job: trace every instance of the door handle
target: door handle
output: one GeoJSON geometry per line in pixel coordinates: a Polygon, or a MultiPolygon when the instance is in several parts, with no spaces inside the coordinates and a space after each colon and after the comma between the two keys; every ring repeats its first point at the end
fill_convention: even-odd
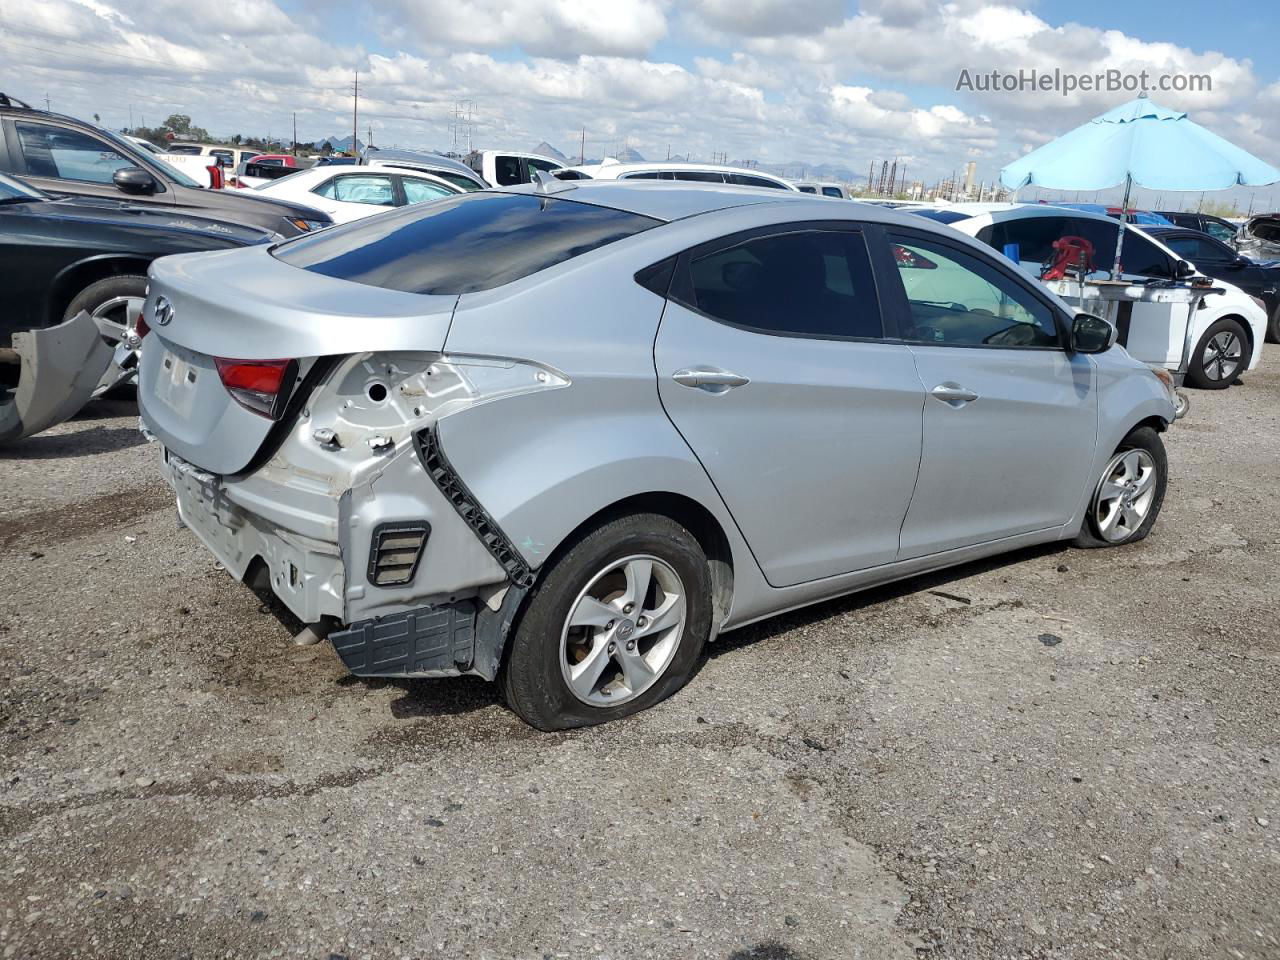
{"type": "Polygon", "coordinates": [[[732,388],[745,385],[751,381],[747,378],[719,368],[703,367],[678,369],[672,376],[673,381],[685,386],[702,389],[707,392],[718,394],[726,392],[732,388]]]}
{"type": "Polygon", "coordinates": [[[979,395],[954,382],[948,381],[934,387],[930,392],[933,397],[954,407],[959,407],[968,402],[978,400],[979,395]]]}

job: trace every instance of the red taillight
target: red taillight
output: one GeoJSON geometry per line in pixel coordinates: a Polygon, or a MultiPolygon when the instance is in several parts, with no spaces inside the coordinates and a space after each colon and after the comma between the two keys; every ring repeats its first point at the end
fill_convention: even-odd
{"type": "Polygon", "coordinates": [[[224,178],[221,166],[216,164],[207,167],[210,177],[210,189],[222,189],[224,186],[224,178]]]}
{"type": "Polygon", "coordinates": [[[221,358],[214,358],[220,379],[226,389],[242,406],[260,415],[276,420],[282,414],[296,375],[297,366],[294,360],[244,360],[221,358]]]}

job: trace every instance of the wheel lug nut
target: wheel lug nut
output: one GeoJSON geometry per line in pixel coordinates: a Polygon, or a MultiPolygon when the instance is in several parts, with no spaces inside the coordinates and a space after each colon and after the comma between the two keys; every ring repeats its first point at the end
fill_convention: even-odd
{"type": "Polygon", "coordinates": [[[631,603],[627,603],[624,607],[624,613],[630,614],[635,606],[631,603]]]}
{"type": "Polygon", "coordinates": [[[612,630],[615,625],[615,621],[610,619],[605,626],[605,630],[612,630]]]}
{"type": "Polygon", "coordinates": [[[634,651],[635,647],[635,643],[633,641],[627,643],[626,646],[627,651],[634,651]]]}
{"type": "Polygon", "coordinates": [[[642,628],[646,626],[649,620],[644,616],[640,616],[636,622],[638,627],[642,628]]]}

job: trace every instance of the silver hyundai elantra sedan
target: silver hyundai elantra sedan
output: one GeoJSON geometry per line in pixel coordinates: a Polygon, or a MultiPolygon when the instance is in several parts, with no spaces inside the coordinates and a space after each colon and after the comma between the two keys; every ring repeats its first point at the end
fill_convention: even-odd
{"type": "Polygon", "coordinates": [[[1070,309],[990,249],[942,225],[890,210],[747,187],[575,181],[472,193],[395,211],[267,248],[167,257],[152,265],[140,383],[144,429],[159,442],[182,519],[234,576],[269,588],[359,676],[477,675],[500,681],[511,709],[542,730],[587,725],[635,713],[670,695],[690,677],[706,644],[720,633],[798,606],[1027,545],[1063,540],[1090,547],[1136,542],[1153,527],[1166,489],[1166,460],[1159,434],[1175,419],[1171,386],[1123,352],[1107,322],[1070,309]]]}

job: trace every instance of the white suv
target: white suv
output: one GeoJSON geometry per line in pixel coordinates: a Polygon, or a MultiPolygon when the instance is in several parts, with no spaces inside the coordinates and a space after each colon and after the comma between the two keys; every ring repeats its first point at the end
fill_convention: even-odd
{"type": "MultiPolygon", "coordinates": [[[[1264,303],[1232,285],[1215,279],[1211,284],[1224,292],[1207,296],[1192,314],[1189,329],[1183,319],[1186,306],[1155,302],[1132,302],[1118,321],[1122,343],[1136,359],[1171,370],[1190,385],[1204,389],[1224,389],[1235,382],[1239,374],[1258,367],[1268,319],[1264,303]]],[[[1093,246],[1094,279],[1107,276],[1114,262],[1119,221],[1103,215],[1044,204],[994,204],[960,203],[909,211],[946,224],[1003,252],[1033,277],[1040,278],[1044,264],[1051,259],[1053,242],[1064,237],[1081,237],[1093,246]]],[[[1120,278],[1140,283],[1182,280],[1205,276],[1163,244],[1133,226],[1124,225],[1120,278]]]]}
{"type": "Polygon", "coordinates": [[[720,165],[682,162],[659,162],[625,163],[607,157],[599,164],[570,167],[555,174],[561,179],[669,180],[757,187],[797,192],[797,188],[786,180],[757,170],[720,165]]]}

